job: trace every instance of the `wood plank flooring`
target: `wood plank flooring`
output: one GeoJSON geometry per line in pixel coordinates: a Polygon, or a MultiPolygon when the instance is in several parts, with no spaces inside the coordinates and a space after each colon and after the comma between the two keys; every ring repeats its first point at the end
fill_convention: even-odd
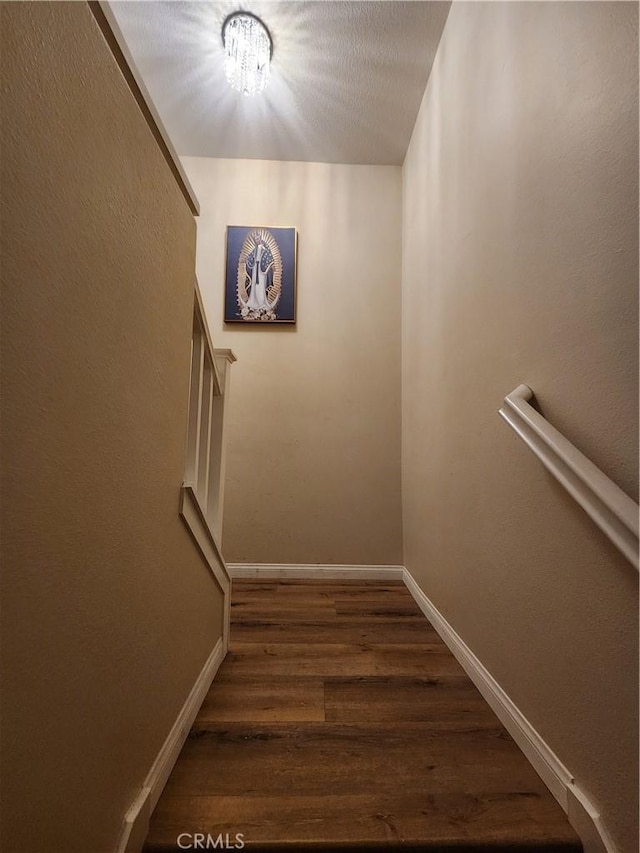
{"type": "Polygon", "coordinates": [[[419,609],[402,582],[261,580],[238,580],[233,583],[231,647],[208,694],[152,818],[145,853],[180,851],[177,839],[183,832],[182,844],[192,841],[193,833],[233,839],[241,832],[247,851],[389,851],[399,847],[453,853],[492,851],[576,853],[582,848],[565,815],[419,609]]]}

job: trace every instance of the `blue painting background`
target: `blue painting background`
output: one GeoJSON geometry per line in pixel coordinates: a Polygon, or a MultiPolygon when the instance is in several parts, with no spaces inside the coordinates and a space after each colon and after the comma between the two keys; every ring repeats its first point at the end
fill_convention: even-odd
{"type": "Polygon", "coordinates": [[[226,282],[225,280],[225,322],[252,322],[242,320],[237,302],[237,277],[238,263],[242,245],[248,233],[256,228],[264,228],[272,234],[276,241],[280,250],[283,268],[282,279],[282,293],[276,309],[277,320],[269,322],[295,322],[295,293],[296,233],[295,228],[259,226],[227,226],[226,282]]]}

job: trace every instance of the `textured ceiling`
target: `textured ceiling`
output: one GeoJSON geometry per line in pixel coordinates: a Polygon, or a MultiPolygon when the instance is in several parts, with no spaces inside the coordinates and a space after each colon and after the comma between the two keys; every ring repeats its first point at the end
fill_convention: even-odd
{"type": "Polygon", "coordinates": [[[179,155],[380,164],[402,164],[450,3],[446,2],[365,0],[270,2],[216,0],[212,2],[129,2],[110,4],[134,60],[179,155]],[[262,96],[246,97],[232,91],[226,82],[220,31],[225,15],[240,8],[260,15],[272,34],[274,50],[270,81],[262,96]]]}

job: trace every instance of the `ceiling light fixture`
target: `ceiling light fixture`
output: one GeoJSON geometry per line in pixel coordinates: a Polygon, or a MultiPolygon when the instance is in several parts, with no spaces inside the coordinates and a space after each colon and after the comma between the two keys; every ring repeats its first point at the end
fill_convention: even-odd
{"type": "Polygon", "coordinates": [[[226,18],[222,27],[222,38],[226,55],[225,68],[227,80],[233,89],[248,96],[262,92],[268,81],[270,61],[272,54],[272,41],[268,30],[261,20],[252,14],[244,12],[236,12],[226,18]]]}

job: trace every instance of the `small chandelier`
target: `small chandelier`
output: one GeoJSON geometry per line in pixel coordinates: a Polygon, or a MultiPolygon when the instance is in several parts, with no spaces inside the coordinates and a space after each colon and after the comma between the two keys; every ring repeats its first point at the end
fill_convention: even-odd
{"type": "Polygon", "coordinates": [[[268,81],[270,61],[272,54],[272,41],[268,30],[261,20],[252,14],[244,12],[237,12],[228,16],[223,23],[222,36],[226,56],[225,69],[227,80],[233,89],[248,96],[262,92],[268,81]]]}

